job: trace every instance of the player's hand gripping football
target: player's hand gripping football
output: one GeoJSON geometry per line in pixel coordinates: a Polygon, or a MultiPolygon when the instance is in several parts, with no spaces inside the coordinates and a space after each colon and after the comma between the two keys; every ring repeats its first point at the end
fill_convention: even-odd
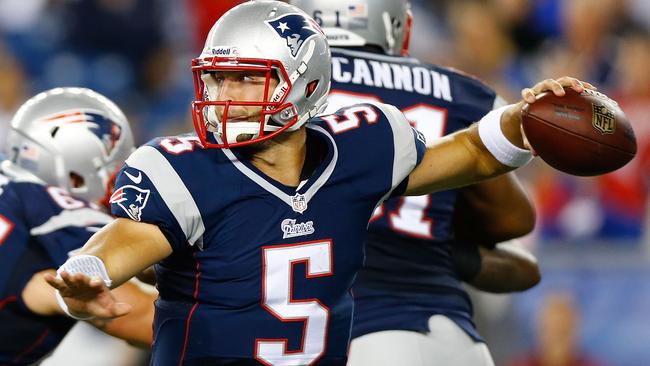
{"type": "Polygon", "coordinates": [[[83,274],[79,273],[72,275],[66,272],[62,272],[59,278],[52,275],[46,275],[45,279],[48,283],[59,291],[69,310],[72,315],[83,318],[90,317],[94,317],[100,320],[108,320],[128,314],[131,309],[131,305],[124,303],[117,302],[110,290],[100,278],[91,278],[83,274]]]}
{"type": "Polygon", "coordinates": [[[569,87],[579,93],[582,93],[586,89],[596,90],[596,87],[589,83],[572,77],[565,76],[557,79],[547,79],[537,83],[537,84],[530,88],[525,88],[520,92],[523,100],[516,105],[516,110],[511,112],[508,116],[508,118],[515,118],[518,120],[519,128],[524,147],[536,155],[534,150],[526,137],[521,124],[521,119],[523,107],[527,104],[532,104],[536,102],[538,95],[548,91],[552,92],[559,97],[566,95],[565,87],[569,87]]]}

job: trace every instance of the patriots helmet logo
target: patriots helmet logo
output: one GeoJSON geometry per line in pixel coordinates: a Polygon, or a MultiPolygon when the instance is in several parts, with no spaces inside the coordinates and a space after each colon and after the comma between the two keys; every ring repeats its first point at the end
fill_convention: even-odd
{"type": "Polygon", "coordinates": [[[274,20],[266,21],[266,22],[278,35],[286,40],[287,47],[291,50],[292,57],[295,58],[306,40],[318,32],[322,33],[317,24],[312,20],[298,13],[294,13],[292,14],[287,14],[274,20]]]}
{"type": "Polygon", "coordinates": [[[125,185],[114,191],[109,201],[110,204],[115,204],[122,208],[131,219],[135,221],[141,221],[142,210],[145,208],[150,194],[150,190],[131,185],[125,185]]]}
{"type": "Polygon", "coordinates": [[[96,135],[98,139],[102,142],[106,155],[110,155],[115,148],[122,134],[122,130],[121,126],[97,111],[91,110],[73,110],[51,116],[45,119],[46,122],[53,122],[58,126],[66,124],[78,123],[82,123],[86,125],[89,131],[96,135]]]}

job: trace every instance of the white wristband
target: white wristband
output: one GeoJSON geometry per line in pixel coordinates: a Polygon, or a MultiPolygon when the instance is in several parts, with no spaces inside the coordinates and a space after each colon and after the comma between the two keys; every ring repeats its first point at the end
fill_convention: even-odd
{"type": "Polygon", "coordinates": [[[511,143],[502,132],[500,124],[502,114],[512,105],[508,105],[494,110],[485,115],[479,122],[479,135],[482,141],[493,156],[500,162],[505,165],[516,168],[527,164],[533,157],[532,153],[528,150],[520,148],[511,143]]]}
{"type": "Polygon", "coordinates": [[[64,301],[59,291],[57,289],[55,292],[56,299],[59,306],[64,312],[66,315],[74,319],[79,320],[90,320],[96,318],[93,316],[82,317],[74,315],[70,312],[68,307],[66,303],[64,301]]]}
{"type": "Polygon", "coordinates": [[[71,275],[78,273],[84,274],[92,278],[101,278],[106,286],[110,288],[112,283],[105,266],[102,260],[96,256],[88,255],[77,255],[69,258],[57,271],[58,276],[62,272],[66,272],[71,275]]]}

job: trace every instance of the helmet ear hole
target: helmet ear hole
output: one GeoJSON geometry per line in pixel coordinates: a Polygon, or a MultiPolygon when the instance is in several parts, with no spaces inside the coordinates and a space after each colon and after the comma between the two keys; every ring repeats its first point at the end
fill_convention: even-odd
{"type": "Polygon", "coordinates": [[[71,187],[76,188],[80,188],[85,186],[85,181],[83,177],[77,173],[71,171],[69,174],[70,181],[71,183],[71,187]]]}
{"type": "Polygon", "coordinates": [[[17,146],[13,146],[10,151],[11,155],[9,156],[9,160],[13,163],[17,163],[19,155],[20,148],[17,146]]]}
{"type": "Polygon", "coordinates": [[[317,79],[315,80],[313,80],[306,85],[305,92],[305,97],[308,98],[312,95],[313,95],[317,88],[319,83],[319,80],[317,79]]]}

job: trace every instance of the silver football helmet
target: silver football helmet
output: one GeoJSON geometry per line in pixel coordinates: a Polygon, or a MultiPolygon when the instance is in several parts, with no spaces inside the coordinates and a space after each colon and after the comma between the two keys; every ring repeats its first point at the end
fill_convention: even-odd
{"type": "Polygon", "coordinates": [[[112,174],[119,168],[134,149],[133,137],[128,121],[120,109],[109,99],[89,89],[65,87],[52,89],[41,93],[31,98],[21,106],[12,119],[7,140],[8,156],[14,164],[36,176],[46,183],[67,189],[73,194],[89,201],[101,203],[108,191],[112,174]]]}
{"type": "Polygon", "coordinates": [[[313,17],[323,29],[331,46],[348,47],[372,45],[380,47],[386,54],[407,56],[408,52],[412,19],[409,1],[404,0],[290,0],[289,3],[298,7],[313,17]]]}
{"type": "Polygon", "coordinates": [[[324,34],[316,22],[302,11],[295,7],[279,1],[260,0],[247,2],[235,7],[223,15],[213,26],[208,36],[202,54],[192,62],[196,93],[196,100],[193,104],[193,118],[196,131],[205,147],[227,148],[250,144],[271,138],[284,131],[295,131],[324,109],[330,86],[330,51],[324,34]],[[259,100],[232,100],[220,95],[219,73],[234,71],[266,76],[264,94],[259,100]],[[254,120],[244,120],[235,116],[229,119],[229,111],[243,106],[261,108],[261,118],[254,120]],[[271,79],[278,79],[277,87],[271,89],[271,79]],[[218,136],[214,139],[208,138],[213,131],[218,136]]]}

